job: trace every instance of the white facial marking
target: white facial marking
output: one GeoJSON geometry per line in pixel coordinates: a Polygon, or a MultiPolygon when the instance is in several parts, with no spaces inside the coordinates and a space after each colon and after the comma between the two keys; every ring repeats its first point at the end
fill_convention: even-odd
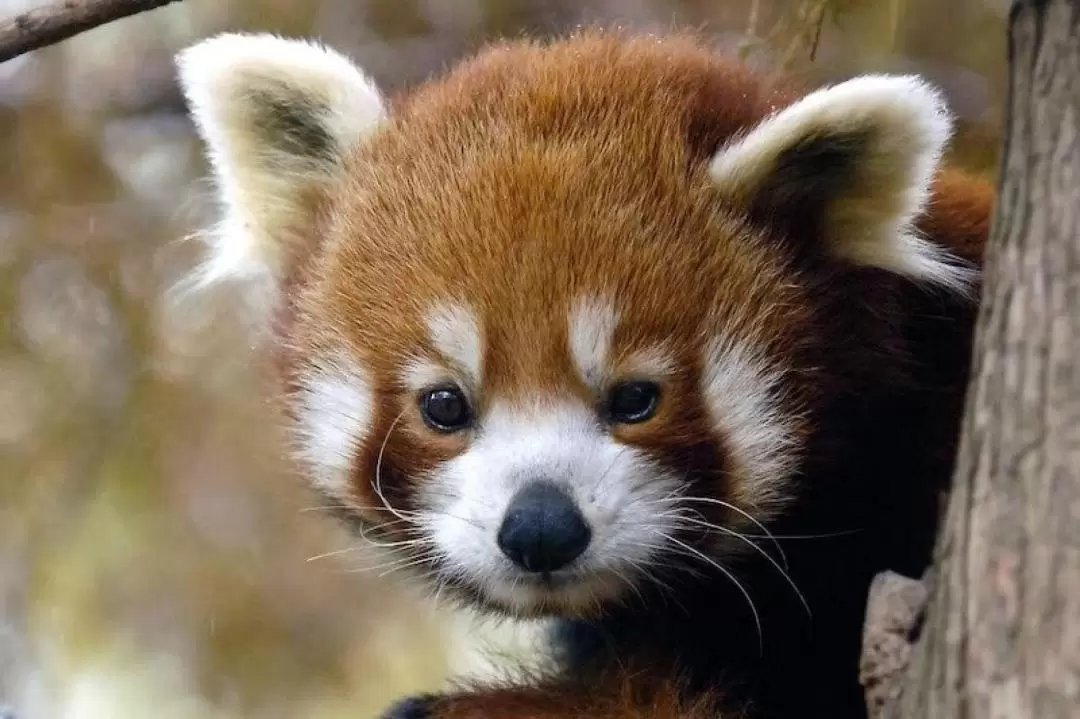
{"type": "Polygon", "coordinates": [[[431,536],[453,570],[483,589],[487,597],[506,606],[526,610],[553,601],[576,607],[626,590],[626,577],[639,573],[650,560],[657,546],[665,543],[664,535],[675,530],[675,520],[664,517],[680,484],[639,450],[617,442],[601,428],[587,407],[568,404],[526,407],[494,406],[485,420],[483,429],[469,450],[434,470],[423,486],[427,489],[421,505],[433,510],[425,521],[431,536]],[[563,485],[572,496],[592,529],[592,540],[585,552],[565,572],[579,580],[554,591],[522,581],[522,574],[499,550],[496,536],[511,498],[527,483],[544,478],[563,485]]]}
{"type": "Polygon", "coordinates": [[[483,340],[479,322],[470,308],[463,305],[437,305],[429,314],[427,320],[429,334],[437,350],[448,360],[454,363],[468,375],[468,380],[475,386],[480,385],[482,377],[483,349],[483,340]]]}
{"type": "Polygon", "coordinates": [[[772,366],[748,344],[718,337],[710,343],[705,352],[705,370],[702,381],[702,390],[713,421],[730,448],[740,491],[738,498],[756,508],[755,516],[760,519],[766,518],[786,500],[787,484],[801,456],[797,432],[799,417],[786,412],[778,393],[781,370],[772,366]]]}
{"type": "Polygon", "coordinates": [[[604,385],[609,372],[608,365],[612,339],[618,324],[619,314],[612,303],[602,298],[587,297],[578,299],[572,308],[568,319],[570,352],[579,374],[590,388],[598,390],[604,385]]]}
{"type": "Polygon", "coordinates": [[[369,382],[360,366],[354,360],[342,354],[322,358],[313,364],[301,378],[300,387],[295,395],[297,420],[294,432],[297,444],[295,457],[308,468],[314,484],[317,488],[335,496],[343,496],[347,493],[348,479],[356,449],[366,436],[373,409],[373,400],[369,382]]]}
{"type": "Polygon", "coordinates": [[[446,378],[446,369],[439,364],[423,358],[414,358],[407,361],[402,368],[401,379],[405,387],[411,392],[416,393],[441,381],[446,378]]]}

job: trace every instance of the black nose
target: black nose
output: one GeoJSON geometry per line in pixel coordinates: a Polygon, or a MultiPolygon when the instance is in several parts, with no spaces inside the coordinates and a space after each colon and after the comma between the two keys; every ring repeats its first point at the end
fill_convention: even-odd
{"type": "Polygon", "coordinates": [[[526,571],[540,573],[552,572],[567,565],[583,553],[591,538],[591,531],[581,513],[570,496],[553,484],[546,482],[534,482],[520,491],[511,501],[497,536],[497,544],[506,556],[526,571]]]}

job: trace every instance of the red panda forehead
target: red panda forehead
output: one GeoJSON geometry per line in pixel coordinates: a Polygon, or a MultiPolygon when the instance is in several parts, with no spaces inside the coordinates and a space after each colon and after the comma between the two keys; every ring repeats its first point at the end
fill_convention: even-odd
{"type": "Polygon", "coordinates": [[[577,137],[594,130],[627,153],[673,150],[677,146],[704,162],[719,144],[797,98],[800,89],[789,78],[755,72],[736,59],[723,56],[691,34],[657,37],[590,30],[547,43],[516,42],[493,46],[455,67],[453,71],[395,99],[392,106],[393,123],[412,147],[422,137],[468,136],[491,129],[540,138],[577,137]]]}
{"type": "Polygon", "coordinates": [[[415,390],[452,378],[488,399],[571,393],[588,400],[617,378],[633,377],[685,381],[702,362],[708,344],[722,335],[725,341],[751,345],[755,352],[775,353],[797,331],[809,306],[796,279],[766,240],[722,216],[687,211],[675,234],[661,230],[671,220],[667,208],[651,208],[662,221],[655,227],[599,204],[586,210],[535,212],[517,222],[469,216],[460,205],[493,209],[493,202],[472,202],[451,194],[429,205],[413,204],[412,214],[368,230],[365,241],[329,242],[318,282],[309,297],[309,312],[328,322],[361,355],[384,387],[415,390]],[[443,204],[459,206],[455,223],[440,214],[443,204]]]}
{"type": "Polygon", "coordinates": [[[690,180],[638,184],[623,182],[604,171],[601,158],[590,163],[586,153],[571,149],[549,153],[539,148],[506,154],[495,151],[431,188],[390,176],[378,185],[348,197],[324,248],[321,285],[325,309],[341,318],[360,346],[379,348],[397,359],[417,346],[432,351],[433,326],[452,326],[458,333],[483,335],[483,359],[493,367],[489,381],[512,380],[516,387],[551,385],[559,378],[576,377],[568,343],[571,336],[607,322],[614,353],[667,353],[679,364],[691,360],[710,333],[709,324],[718,322],[739,335],[777,325],[763,318],[794,292],[784,253],[766,237],[724,213],[702,186],[694,187],[690,180]]]}
{"type": "Polygon", "coordinates": [[[483,337],[471,350],[475,373],[485,375],[485,387],[518,392],[531,388],[581,386],[582,362],[574,357],[573,337],[601,328],[610,344],[609,370],[661,372],[661,365],[682,367],[697,361],[717,326],[734,337],[770,344],[763,334],[783,335],[784,322],[763,319],[789,303],[793,285],[780,250],[722,208],[706,177],[706,159],[721,140],[767,112],[771,91],[741,67],[727,64],[688,39],[618,42],[608,36],[586,36],[544,47],[523,44],[491,50],[399,103],[395,117],[350,158],[348,176],[335,199],[330,226],[315,272],[314,312],[336,319],[354,344],[397,381],[407,358],[416,353],[447,360],[435,337],[440,326],[456,337],[483,337]]]}

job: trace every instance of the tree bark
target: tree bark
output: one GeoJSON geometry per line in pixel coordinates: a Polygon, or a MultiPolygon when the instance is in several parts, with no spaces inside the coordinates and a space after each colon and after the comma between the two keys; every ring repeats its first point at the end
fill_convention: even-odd
{"type": "Polygon", "coordinates": [[[928,596],[925,582],[884,571],[874,579],[869,591],[859,679],[863,684],[869,719],[882,719],[894,715],[903,691],[912,652],[924,619],[928,596]]]}
{"type": "Polygon", "coordinates": [[[18,14],[7,20],[0,19],[0,63],[39,48],[60,42],[83,32],[118,19],[167,5],[178,0],[59,0],[52,4],[18,14]]]}
{"type": "Polygon", "coordinates": [[[883,715],[911,719],[1054,719],[1080,716],[1080,280],[1080,0],[1016,0],[1009,17],[1010,76],[1008,118],[999,186],[1000,192],[988,250],[973,369],[956,472],[930,578],[931,598],[901,696],[883,715]]]}

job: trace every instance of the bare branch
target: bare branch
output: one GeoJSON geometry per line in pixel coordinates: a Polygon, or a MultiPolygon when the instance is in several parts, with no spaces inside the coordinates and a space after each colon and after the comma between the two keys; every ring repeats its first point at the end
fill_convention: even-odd
{"type": "Polygon", "coordinates": [[[118,19],[171,4],[178,0],[59,0],[55,3],[18,14],[7,20],[0,20],[0,63],[28,52],[63,41],[83,32],[118,19]]]}

